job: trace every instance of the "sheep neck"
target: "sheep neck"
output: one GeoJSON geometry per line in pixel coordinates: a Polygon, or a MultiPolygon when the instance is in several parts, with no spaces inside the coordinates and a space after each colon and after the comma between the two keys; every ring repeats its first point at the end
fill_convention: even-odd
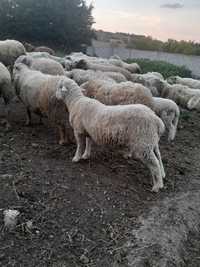
{"type": "Polygon", "coordinates": [[[77,101],[84,96],[83,95],[81,92],[77,92],[73,91],[73,94],[69,94],[65,99],[65,103],[67,107],[69,112],[70,112],[74,105],[76,101],[77,101]]]}

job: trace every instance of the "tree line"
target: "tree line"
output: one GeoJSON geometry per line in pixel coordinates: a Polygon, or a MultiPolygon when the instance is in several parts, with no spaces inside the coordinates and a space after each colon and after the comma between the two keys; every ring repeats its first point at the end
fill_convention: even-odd
{"type": "Polygon", "coordinates": [[[0,0],[0,39],[16,39],[20,41],[32,42],[34,44],[39,44],[50,45],[55,47],[57,46],[69,51],[78,50],[84,45],[90,44],[91,38],[94,37],[94,31],[91,29],[94,22],[92,15],[92,5],[88,6],[84,0],[0,0]]]}

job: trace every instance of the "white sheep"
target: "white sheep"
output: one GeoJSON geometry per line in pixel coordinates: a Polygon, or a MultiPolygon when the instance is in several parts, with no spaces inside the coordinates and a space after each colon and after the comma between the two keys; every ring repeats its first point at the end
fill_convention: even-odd
{"type": "Polygon", "coordinates": [[[115,72],[123,74],[127,80],[131,80],[131,73],[127,70],[123,68],[119,67],[109,64],[101,64],[94,62],[94,63],[88,60],[82,59],[78,61],[74,65],[75,68],[86,69],[84,70],[91,69],[96,71],[109,72],[115,72]]]}
{"type": "Polygon", "coordinates": [[[71,78],[75,81],[80,85],[90,80],[97,79],[107,80],[111,80],[119,83],[122,82],[126,81],[126,79],[121,73],[111,72],[106,72],[90,70],[74,69],[69,72],[66,72],[66,76],[71,78]]]}
{"type": "Polygon", "coordinates": [[[27,54],[26,53],[26,51],[22,43],[19,42],[15,40],[3,40],[5,41],[0,41],[0,62],[1,62],[6,66],[13,66],[13,65],[15,61],[19,56],[27,54]]]}
{"type": "Polygon", "coordinates": [[[199,89],[200,91],[200,80],[198,80],[190,78],[184,78],[177,76],[172,76],[167,79],[168,83],[173,84],[180,84],[186,86],[188,86],[190,88],[199,89]]]}
{"type": "Polygon", "coordinates": [[[163,86],[160,97],[168,98],[176,102],[176,103],[184,108],[187,108],[191,110],[193,109],[200,110],[200,90],[196,89],[193,89],[183,85],[177,84],[171,85],[164,81],[163,86]]]}
{"type": "Polygon", "coordinates": [[[180,113],[178,107],[174,101],[167,99],[153,97],[148,88],[147,88],[140,84],[129,82],[123,82],[119,84],[112,83],[112,82],[98,79],[100,80],[91,80],[85,83],[81,86],[83,92],[85,96],[96,99],[102,103],[106,105],[111,105],[138,104],[142,104],[147,106],[151,108],[163,121],[168,131],[168,141],[174,140],[178,123],[180,113]]]}
{"type": "Polygon", "coordinates": [[[65,71],[61,64],[57,62],[50,58],[33,58],[30,56],[20,56],[16,61],[16,63],[21,63],[25,64],[32,69],[40,71],[45,74],[56,75],[65,75],[65,71]]]}
{"type": "Polygon", "coordinates": [[[6,121],[5,119],[6,127],[7,131],[10,127],[9,119],[10,115],[10,111],[9,106],[10,101],[11,101],[15,94],[14,93],[14,89],[11,82],[11,77],[10,73],[6,67],[1,63],[0,64],[0,98],[1,96],[4,100],[5,105],[6,121]]]}
{"type": "Polygon", "coordinates": [[[66,130],[71,131],[68,122],[68,113],[65,106],[62,101],[58,101],[55,96],[57,86],[59,82],[64,76],[56,76],[44,74],[39,71],[29,69],[25,64],[21,63],[14,64],[13,78],[14,76],[14,83],[17,95],[22,102],[26,108],[27,114],[27,118],[26,125],[30,125],[32,117],[31,114],[33,112],[40,116],[40,119],[43,116],[48,117],[50,123],[58,127],[60,137],[59,144],[62,144],[70,141],[70,134],[67,135],[66,130]]]}
{"type": "Polygon", "coordinates": [[[154,96],[159,96],[160,94],[160,90],[162,89],[164,80],[162,79],[163,77],[158,74],[154,72],[147,72],[149,73],[141,74],[132,74],[131,77],[132,75],[131,81],[135,82],[140,83],[149,88],[154,96]]]}
{"type": "Polygon", "coordinates": [[[180,115],[180,111],[178,106],[177,105],[173,100],[161,98],[159,97],[153,97],[153,109],[157,115],[161,118],[164,123],[166,128],[168,131],[168,141],[173,141],[175,138],[178,124],[180,115]]]}
{"type": "Polygon", "coordinates": [[[163,178],[166,176],[164,170],[158,144],[160,137],[163,133],[165,128],[161,119],[157,117],[153,111],[147,107],[139,104],[129,105],[107,106],[94,99],[90,99],[82,94],[81,89],[73,80],[66,78],[61,80],[57,90],[56,97],[63,100],[67,107],[70,117],[70,122],[74,130],[74,133],[77,144],[77,149],[72,162],[78,162],[81,158],[86,159],[90,157],[92,141],[100,145],[108,145],[121,146],[129,150],[128,156],[132,157],[133,156],[141,160],[149,169],[153,178],[153,186],[152,191],[157,192],[163,187],[163,178]],[[85,149],[85,140],[87,144],[85,149]]]}

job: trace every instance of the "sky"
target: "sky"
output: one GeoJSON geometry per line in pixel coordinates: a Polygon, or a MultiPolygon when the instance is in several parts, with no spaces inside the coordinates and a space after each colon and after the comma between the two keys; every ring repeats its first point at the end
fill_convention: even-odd
{"type": "Polygon", "coordinates": [[[200,42],[200,0],[128,0],[86,0],[87,4],[92,3],[94,7],[93,14],[95,21],[94,28],[114,32],[120,32],[133,33],[141,35],[147,35],[165,41],[170,38],[178,40],[188,40],[200,42]]]}

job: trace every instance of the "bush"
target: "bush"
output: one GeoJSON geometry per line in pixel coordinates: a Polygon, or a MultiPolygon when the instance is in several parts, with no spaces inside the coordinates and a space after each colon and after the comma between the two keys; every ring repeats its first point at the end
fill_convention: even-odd
{"type": "Polygon", "coordinates": [[[142,73],[153,72],[157,72],[161,73],[164,77],[165,79],[171,76],[175,76],[177,75],[181,77],[190,77],[192,76],[192,72],[184,66],[179,66],[175,65],[162,61],[155,61],[147,59],[132,59],[126,61],[129,63],[135,62],[139,64],[142,70],[142,73]]]}

